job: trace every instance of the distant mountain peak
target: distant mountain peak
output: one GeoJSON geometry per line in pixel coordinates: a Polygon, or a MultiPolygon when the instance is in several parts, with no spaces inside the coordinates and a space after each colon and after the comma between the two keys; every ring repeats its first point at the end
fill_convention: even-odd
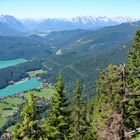
{"type": "Polygon", "coordinates": [[[23,32],[27,32],[27,30],[22,24],[22,23],[13,16],[9,15],[1,15],[0,18],[0,22],[4,24],[10,28],[14,30],[23,32]]]}
{"type": "Polygon", "coordinates": [[[0,18],[0,22],[5,23],[9,22],[13,22],[14,24],[15,21],[18,22],[20,21],[17,21],[15,17],[7,15],[1,15],[0,18]]]}
{"type": "Polygon", "coordinates": [[[36,21],[37,20],[31,20],[31,22],[28,18],[28,20],[21,20],[22,23],[28,28],[34,30],[64,30],[81,29],[94,29],[107,26],[112,26],[128,22],[136,21],[138,20],[133,18],[127,17],[120,17],[118,16],[114,17],[98,16],[100,17],[87,16],[83,16],[83,17],[65,18],[48,18],[36,21]]]}
{"type": "Polygon", "coordinates": [[[120,16],[112,17],[108,17],[104,16],[98,17],[86,16],[82,16],[84,17],[80,17],[70,18],[69,20],[70,22],[79,23],[87,24],[91,23],[89,24],[102,23],[100,22],[107,23],[113,23],[116,24],[114,23],[119,24],[127,22],[136,21],[138,20],[133,18],[127,17],[118,17],[120,16]]]}
{"type": "Polygon", "coordinates": [[[45,33],[45,36],[48,32],[53,31],[71,30],[80,29],[87,29],[92,30],[97,29],[108,26],[112,26],[124,23],[132,23],[136,21],[138,21],[138,19],[136,19],[128,17],[120,17],[118,16],[114,17],[98,16],[100,17],[88,16],[79,17],[69,18],[48,18],[40,20],[29,19],[18,19],[13,16],[9,15],[1,15],[0,17],[0,21],[1,27],[5,28],[5,30],[7,26],[10,29],[6,29],[8,30],[11,29],[15,31],[21,32],[27,34],[32,33],[44,35],[45,33]]]}

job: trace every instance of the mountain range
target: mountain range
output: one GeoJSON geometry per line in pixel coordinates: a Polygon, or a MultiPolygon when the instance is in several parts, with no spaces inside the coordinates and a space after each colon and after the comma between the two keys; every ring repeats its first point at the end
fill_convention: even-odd
{"type": "Polygon", "coordinates": [[[73,30],[76,29],[89,29],[94,30],[102,27],[111,26],[117,25],[123,23],[136,21],[136,19],[134,19],[127,17],[94,17],[90,16],[78,17],[66,19],[67,18],[59,19],[55,18],[49,19],[51,18],[39,20],[25,19],[18,19],[12,16],[6,15],[1,15],[0,18],[0,35],[2,35],[7,36],[5,35],[14,36],[24,35],[35,34],[46,34],[51,31],[73,30]]]}
{"type": "Polygon", "coordinates": [[[98,76],[97,68],[105,68],[108,64],[112,63],[117,65],[122,64],[127,61],[127,56],[129,48],[135,33],[140,27],[140,21],[136,22],[123,23],[119,25],[111,26],[95,30],[85,30],[81,29],[62,31],[55,31],[48,33],[48,35],[42,37],[37,35],[31,35],[19,37],[12,36],[4,37],[0,36],[0,60],[14,59],[19,58],[23,58],[27,59],[34,58],[35,61],[39,59],[43,62],[42,69],[47,71],[47,75],[40,75],[43,79],[47,79],[48,82],[51,83],[55,82],[55,79],[58,73],[63,75],[64,79],[69,90],[74,87],[74,84],[77,79],[80,79],[85,85],[86,90],[89,91],[88,94],[89,95],[95,85],[95,82],[98,76]]]}
{"type": "Polygon", "coordinates": [[[50,19],[46,19],[39,21],[31,20],[27,19],[27,20],[25,19],[21,21],[25,27],[26,26],[28,29],[37,30],[46,30],[44,29],[51,30],[65,30],[82,29],[94,29],[107,26],[117,25],[122,23],[136,21],[136,19],[134,19],[126,17],[99,17],[85,16],[83,17],[78,17],[66,19],[67,18],[61,19],[56,19],[58,18],[50,19]]]}

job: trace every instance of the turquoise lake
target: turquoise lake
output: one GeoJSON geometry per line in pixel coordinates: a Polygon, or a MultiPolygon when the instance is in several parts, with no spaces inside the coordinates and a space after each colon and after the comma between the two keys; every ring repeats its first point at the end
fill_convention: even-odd
{"type": "Polygon", "coordinates": [[[31,79],[28,80],[28,79],[24,81],[21,81],[13,85],[7,86],[6,88],[2,89],[0,89],[0,96],[4,96],[13,95],[17,93],[22,93],[20,92],[26,91],[30,89],[39,88],[41,85],[42,83],[43,82],[35,78],[31,78],[31,79]]]}
{"type": "Polygon", "coordinates": [[[0,69],[5,68],[11,66],[12,66],[26,62],[26,60],[24,59],[16,59],[14,60],[10,60],[4,61],[0,61],[0,69]]]}

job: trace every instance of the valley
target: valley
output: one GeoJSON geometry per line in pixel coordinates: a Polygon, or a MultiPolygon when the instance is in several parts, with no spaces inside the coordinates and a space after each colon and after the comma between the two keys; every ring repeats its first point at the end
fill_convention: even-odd
{"type": "Polygon", "coordinates": [[[140,0],[1,0],[0,3],[0,140],[140,140],[140,0]]]}
{"type": "MultiPolygon", "coordinates": [[[[47,32],[47,35],[39,36],[39,34],[11,36],[4,35],[0,37],[0,95],[0,128],[1,134],[6,131],[10,131],[14,129],[17,120],[21,120],[20,112],[23,108],[23,107],[27,102],[29,95],[33,93],[37,98],[39,102],[39,106],[42,106],[42,110],[46,110],[50,107],[49,102],[52,98],[54,94],[55,90],[56,77],[60,74],[64,78],[65,87],[68,98],[71,102],[74,91],[75,86],[75,82],[79,79],[84,88],[83,87],[83,92],[87,91],[86,92],[86,98],[90,101],[95,94],[95,90],[97,87],[97,80],[99,77],[99,69],[104,68],[108,66],[108,64],[113,64],[118,66],[121,64],[127,63],[128,52],[133,41],[132,40],[136,31],[140,26],[140,21],[136,22],[130,23],[125,23],[113,26],[99,28],[95,30],[83,29],[56,31],[47,32]]],[[[47,115],[47,110],[40,114],[40,124],[47,115]]]]}
{"type": "Polygon", "coordinates": [[[57,31],[51,32],[46,36],[31,35],[22,37],[10,36],[0,36],[0,45],[3,49],[0,50],[0,60],[5,60],[9,59],[22,58],[28,60],[25,63],[3,69],[0,69],[0,78],[1,82],[0,87],[1,88],[8,86],[10,81],[16,82],[21,80],[21,79],[29,77],[30,75],[34,76],[36,75],[42,79],[46,80],[49,83],[54,83],[56,78],[57,74],[62,74],[66,83],[66,88],[70,91],[73,89],[74,83],[79,78],[85,86],[85,90],[87,90],[89,96],[92,96],[92,92],[96,85],[96,80],[98,77],[98,73],[97,69],[106,67],[110,63],[118,65],[127,62],[127,57],[128,51],[132,42],[132,39],[136,30],[140,27],[140,22],[134,22],[132,23],[124,23],[119,25],[106,27],[100,29],[94,30],[82,30],[82,29],[62,31],[57,31]],[[32,73],[29,71],[40,70],[41,68],[42,72],[32,73]],[[8,77],[3,77],[2,73],[8,77]]]}

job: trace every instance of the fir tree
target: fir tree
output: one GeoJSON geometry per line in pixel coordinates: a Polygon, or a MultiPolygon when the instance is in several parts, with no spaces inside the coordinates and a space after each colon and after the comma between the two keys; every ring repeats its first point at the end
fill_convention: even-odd
{"type": "Polygon", "coordinates": [[[137,31],[135,36],[134,41],[132,45],[132,47],[129,52],[128,61],[128,63],[126,69],[126,81],[128,96],[127,94],[129,101],[126,103],[125,108],[125,122],[126,128],[131,130],[133,129],[137,129],[135,128],[140,127],[140,30],[138,31],[137,31]]]}
{"type": "Polygon", "coordinates": [[[69,129],[70,123],[70,113],[68,109],[68,105],[69,105],[67,100],[66,95],[64,91],[64,84],[61,76],[60,75],[57,79],[57,83],[55,87],[54,99],[52,101],[52,108],[49,112],[49,118],[48,118],[46,126],[47,128],[48,139],[53,140],[63,140],[68,139],[70,131],[70,127],[69,129]]]}
{"type": "Polygon", "coordinates": [[[83,95],[81,86],[80,81],[77,81],[76,86],[73,102],[72,114],[72,118],[71,133],[72,139],[77,140],[81,140],[84,136],[86,132],[87,128],[87,102],[84,103],[83,100],[83,95]]]}
{"type": "Polygon", "coordinates": [[[37,121],[37,115],[38,109],[36,105],[37,100],[35,96],[32,94],[31,94],[28,101],[27,105],[26,105],[21,113],[21,114],[23,117],[23,122],[20,124],[18,124],[15,130],[14,137],[15,140],[27,139],[32,140],[41,140],[45,139],[42,137],[44,137],[44,133],[41,128],[42,127],[38,126],[37,121]]]}
{"type": "Polygon", "coordinates": [[[132,45],[132,47],[129,52],[128,60],[127,69],[126,67],[127,73],[127,86],[129,90],[129,91],[133,92],[135,91],[139,91],[140,89],[140,30],[138,31],[137,31],[135,36],[134,41],[132,45]]]}
{"type": "Polygon", "coordinates": [[[84,140],[93,140],[95,135],[93,135],[92,130],[93,115],[93,114],[95,103],[95,97],[93,97],[92,100],[87,102],[86,110],[87,114],[87,129],[86,133],[84,137],[84,140]]]}

